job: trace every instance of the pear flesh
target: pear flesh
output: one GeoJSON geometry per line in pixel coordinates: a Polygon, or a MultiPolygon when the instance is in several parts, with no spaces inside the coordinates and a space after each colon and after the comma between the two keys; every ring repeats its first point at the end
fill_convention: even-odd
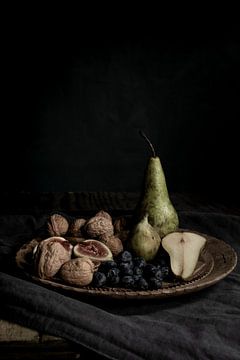
{"type": "Polygon", "coordinates": [[[159,236],[157,231],[149,224],[148,219],[148,215],[144,215],[146,216],[134,227],[133,233],[130,239],[130,246],[137,256],[141,256],[142,257],[147,261],[153,260],[157,253],[160,246],[161,240],[159,236]]]}
{"type": "Polygon", "coordinates": [[[145,186],[140,205],[140,219],[146,214],[148,214],[148,220],[151,225],[158,231],[160,237],[163,237],[169,233],[177,230],[179,225],[179,221],[177,213],[170,200],[166,183],[164,172],[159,157],[155,156],[150,157],[146,171],[145,180],[145,186]]]}
{"type": "Polygon", "coordinates": [[[201,252],[206,243],[206,238],[202,236],[195,233],[189,232],[174,232],[165,236],[162,240],[162,244],[163,248],[167,251],[170,257],[170,263],[172,272],[177,276],[182,278],[184,281],[191,277],[195,269],[201,252]]]}

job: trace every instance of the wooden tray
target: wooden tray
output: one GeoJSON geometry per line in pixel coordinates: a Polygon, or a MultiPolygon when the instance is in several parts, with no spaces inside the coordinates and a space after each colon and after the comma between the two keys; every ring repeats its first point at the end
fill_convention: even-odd
{"type": "Polygon", "coordinates": [[[237,255],[233,248],[223,241],[205,234],[200,234],[207,238],[206,246],[200,258],[196,269],[192,277],[187,281],[165,282],[162,289],[156,290],[140,291],[117,287],[115,288],[106,287],[100,288],[96,288],[88,286],[84,287],[75,287],[64,284],[59,279],[47,280],[41,279],[28,273],[34,282],[38,283],[44,286],[70,295],[71,294],[80,298],[85,295],[89,296],[120,299],[142,299],[163,298],[182,295],[188,293],[195,292],[213,285],[218,282],[232,272],[237,263],[237,255]]]}

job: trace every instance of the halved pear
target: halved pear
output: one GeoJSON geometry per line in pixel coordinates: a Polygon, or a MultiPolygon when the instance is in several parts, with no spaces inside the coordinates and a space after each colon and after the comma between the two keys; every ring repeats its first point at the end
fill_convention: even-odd
{"type": "Polygon", "coordinates": [[[167,251],[170,257],[170,263],[172,272],[177,276],[181,277],[182,279],[187,280],[193,273],[196,267],[201,251],[206,243],[206,238],[202,236],[192,232],[172,232],[165,236],[162,240],[162,244],[163,248],[167,251]]]}

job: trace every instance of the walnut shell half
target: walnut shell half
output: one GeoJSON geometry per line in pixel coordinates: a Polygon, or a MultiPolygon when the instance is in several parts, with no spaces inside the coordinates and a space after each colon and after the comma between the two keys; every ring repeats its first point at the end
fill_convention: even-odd
{"type": "Polygon", "coordinates": [[[35,254],[35,267],[37,275],[41,278],[45,279],[52,278],[59,270],[63,264],[71,259],[72,250],[73,246],[65,239],[61,237],[50,237],[50,238],[43,240],[37,247],[35,254]]]}

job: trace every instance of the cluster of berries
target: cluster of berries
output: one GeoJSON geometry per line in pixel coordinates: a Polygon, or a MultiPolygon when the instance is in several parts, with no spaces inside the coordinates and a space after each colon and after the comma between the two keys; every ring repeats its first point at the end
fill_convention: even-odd
{"type": "Polygon", "coordinates": [[[113,260],[104,262],[100,266],[98,271],[94,273],[93,280],[91,284],[92,286],[97,287],[109,286],[114,287],[118,286],[138,290],[150,290],[162,288],[162,282],[168,278],[170,274],[170,268],[168,262],[163,258],[156,264],[148,263],[141,257],[135,257],[128,251],[124,251],[119,254],[117,258],[113,260]]]}

